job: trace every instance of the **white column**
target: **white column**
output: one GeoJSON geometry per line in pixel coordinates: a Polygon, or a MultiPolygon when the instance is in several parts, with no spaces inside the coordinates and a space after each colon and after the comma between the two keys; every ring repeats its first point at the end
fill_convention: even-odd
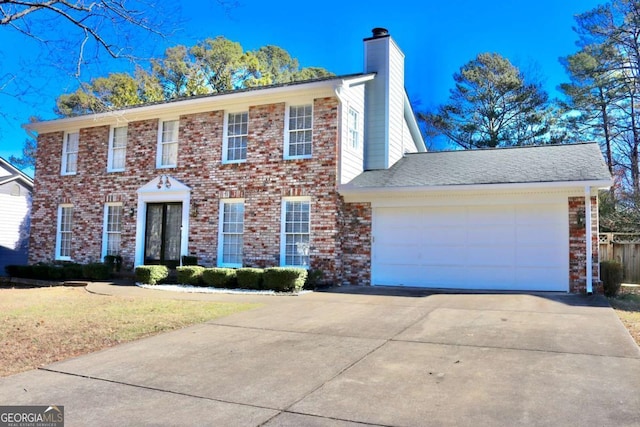
{"type": "Polygon", "coordinates": [[[593,291],[593,264],[592,266],[593,257],[592,236],[593,238],[592,227],[591,202],[591,188],[585,185],[585,227],[586,249],[586,290],[587,294],[591,294],[593,291]]]}

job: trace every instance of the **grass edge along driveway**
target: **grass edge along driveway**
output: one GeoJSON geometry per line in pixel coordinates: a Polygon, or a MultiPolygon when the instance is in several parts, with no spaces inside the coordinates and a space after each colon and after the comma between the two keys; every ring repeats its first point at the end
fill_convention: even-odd
{"type": "Polygon", "coordinates": [[[160,333],[181,328],[258,307],[260,304],[244,304],[163,299],[129,298],[93,294],[80,287],[23,288],[0,288],[0,377],[11,375],[55,362],[160,333]]]}

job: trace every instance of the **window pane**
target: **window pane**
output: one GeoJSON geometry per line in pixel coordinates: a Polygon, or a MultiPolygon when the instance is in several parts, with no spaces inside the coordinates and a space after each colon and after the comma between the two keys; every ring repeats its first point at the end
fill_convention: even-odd
{"type": "Polygon", "coordinates": [[[59,254],[60,257],[71,257],[72,228],[73,226],[72,222],[73,212],[73,207],[61,207],[60,212],[59,241],[60,239],[59,254]]]}
{"type": "Polygon", "coordinates": [[[232,161],[245,160],[246,158],[248,134],[248,112],[234,114],[232,113],[228,114],[227,137],[227,146],[226,161],[232,161]]]}
{"type": "Polygon", "coordinates": [[[125,167],[125,160],[126,150],[123,148],[117,148],[119,149],[114,149],[112,155],[112,163],[111,168],[114,169],[124,169],[125,167]]]}
{"type": "Polygon", "coordinates": [[[348,146],[355,149],[359,148],[360,143],[359,128],[359,113],[350,107],[348,118],[348,146]]]}
{"type": "Polygon", "coordinates": [[[126,126],[124,127],[120,127],[114,128],[114,132],[113,147],[116,148],[125,147],[127,142],[127,128],[126,126]]]}
{"type": "Polygon", "coordinates": [[[79,133],[75,132],[76,133],[72,133],[68,134],[67,145],[67,149],[66,149],[68,153],[72,152],[76,152],[78,151],[79,141],[79,133]]]}
{"type": "Polygon", "coordinates": [[[77,172],[77,155],[79,148],[79,132],[67,134],[66,140],[64,144],[63,150],[64,164],[65,165],[64,170],[65,173],[73,173],[77,172]]]}
{"type": "Polygon", "coordinates": [[[310,156],[312,148],[312,107],[310,104],[305,106],[292,106],[289,111],[290,115],[289,120],[289,140],[288,155],[292,157],[301,156],[310,156]]]}
{"type": "Polygon", "coordinates": [[[111,144],[111,163],[109,166],[110,169],[124,169],[125,167],[126,148],[127,142],[127,126],[123,127],[117,127],[113,129],[113,132],[111,144]]]}
{"type": "Polygon", "coordinates": [[[122,217],[123,209],[122,205],[107,205],[106,232],[107,246],[106,255],[119,255],[120,253],[121,230],[122,226],[122,217]]]}
{"type": "Polygon", "coordinates": [[[285,226],[284,235],[285,245],[285,265],[300,266],[305,267],[309,265],[310,215],[309,217],[310,206],[309,202],[303,201],[287,201],[285,204],[285,226]]]}
{"type": "Polygon", "coordinates": [[[221,264],[227,264],[242,265],[243,259],[243,242],[244,206],[244,202],[224,202],[223,207],[222,229],[221,238],[222,255],[221,264]]]}
{"type": "Polygon", "coordinates": [[[172,121],[164,121],[163,123],[162,138],[162,142],[176,142],[178,133],[178,123],[177,119],[172,121]]]}
{"type": "Polygon", "coordinates": [[[169,166],[176,165],[177,163],[178,143],[166,143],[162,145],[162,166],[169,166]]]}
{"type": "Polygon", "coordinates": [[[73,153],[69,153],[67,154],[66,167],[66,172],[68,173],[72,173],[77,171],[77,153],[75,152],[73,153]]]}
{"type": "Polygon", "coordinates": [[[164,260],[179,260],[180,258],[181,237],[182,217],[182,204],[168,204],[166,207],[165,241],[164,260]]]}

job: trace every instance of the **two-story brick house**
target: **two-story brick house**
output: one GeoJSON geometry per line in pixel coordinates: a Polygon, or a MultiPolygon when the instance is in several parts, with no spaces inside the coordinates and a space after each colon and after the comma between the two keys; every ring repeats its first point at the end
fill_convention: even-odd
{"type": "Polygon", "coordinates": [[[427,151],[404,88],[404,55],[385,29],[374,29],[373,36],[364,40],[364,69],[362,73],[185,99],[27,125],[39,135],[32,217],[30,261],[71,260],[81,262],[98,261],[108,254],[121,254],[127,267],[149,263],[177,263],[182,255],[197,256],[200,264],[211,266],[300,266],[321,269],[329,280],[338,283],[505,289],[576,290],[590,287],[597,275],[597,246],[591,245],[597,221],[597,188],[608,185],[610,178],[596,145],[585,145],[560,152],[542,148],[482,151],[482,156],[451,153],[441,157],[427,151]],[[516,173],[482,180],[482,171],[497,167],[491,161],[506,162],[516,173]],[[499,257],[473,257],[474,253],[497,250],[495,235],[501,247],[499,257]],[[532,174],[526,173],[527,165],[534,170],[551,159],[562,162],[532,174]],[[434,172],[446,175],[451,179],[424,179],[434,172]],[[576,153],[580,160],[572,164],[561,163],[576,153]],[[582,226],[576,221],[581,208],[584,214],[582,226]],[[542,245],[552,254],[539,256],[542,245]],[[482,163],[486,169],[469,168],[482,163]]]}

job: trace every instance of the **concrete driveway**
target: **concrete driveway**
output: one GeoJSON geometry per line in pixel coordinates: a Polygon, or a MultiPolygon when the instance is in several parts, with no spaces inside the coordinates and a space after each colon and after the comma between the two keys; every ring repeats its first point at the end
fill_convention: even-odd
{"type": "MultiPolygon", "coordinates": [[[[179,296],[185,298],[224,300],[258,300],[266,304],[261,308],[120,346],[0,380],[0,404],[56,404],[65,406],[66,426],[158,425],[231,426],[348,426],[371,425],[394,426],[640,426],[640,351],[603,298],[545,294],[437,294],[378,288],[342,288],[334,292],[318,292],[297,297],[179,296]]],[[[145,296],[172,297],[165,292],[102,286],[101,291],[145,296]]]]}

